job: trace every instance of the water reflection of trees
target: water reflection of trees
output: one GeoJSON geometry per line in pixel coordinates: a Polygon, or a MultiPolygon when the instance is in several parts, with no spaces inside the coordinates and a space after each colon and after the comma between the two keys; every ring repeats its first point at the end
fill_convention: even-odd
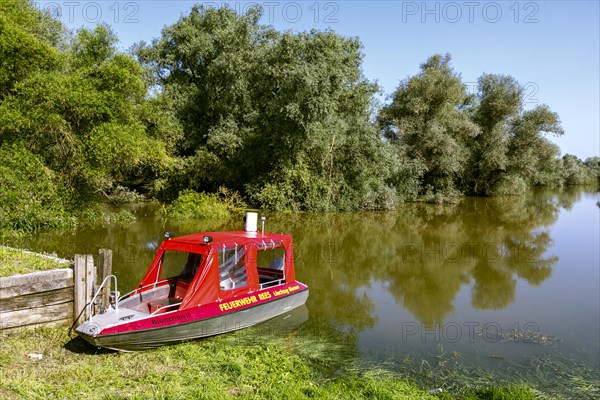
{"type": "Polygon", "coordinates": [[[173,231],[177,236],[200,231],[208,231],[234,229],[240,229],[239,221],[218,221],[214,220],[194,221],[170,221],[163,218],[159,205],[155,203],[141,203],[136,205],[129,205],[111,210],[117,212],[124,207],[136,216],[136,220],[132,223],[102,223],[82,225],[72,230],[55,230],[45,231],[29,237],[18,238],[12,245],[20,246],[35,251],[51,253],[55,252],[61,257],[72,259],[74,254],[91,254],[97,257],[99,248],[113,249],[113,271],[118,276],[119,288],[123,294],[138,284],[156,253],[158,246],[164,239],[164,231],[173,231]]]}
{"type": "Polygon", "coordinates": [[[460,290],[466,285],[471,285],[471,303],[475,309],[502,309],[514,301],[517,282],[520,278],[532,285],[539,285],[550,276],[557,257],[545,255],[552,241],[548,229],[557,219],[559,208],[566,201],[555,196],[536,196],[487,199],[470,198],[457,205],[445,206],[422,204],[409,204],[394,213],[300,214],[272,216],[270,223],[279,231],[291,230],[295,238],[296,260],[299,267],[298,276],[309,283],[311,292],[309,307],[313,310],[311,317],[358,331],[373,326],[377,320],[373,301],[365,294],[373,281],[387,281],[386,290],[419,320],[428,326],[443,322],[445,317],[454,311],[453,302],[460,290]]]}
{"type": "MultiPolygon", "coordinates": [[[[517,280],[522,279],[533,285],[539,285],[550,276],[556,257],[545,255],[551,243],[549,228],[556,221],[560,207],[571,207],[581,193],[566,191],[558,194],[538,193],[527,197],[495,198],[490,199],[468,198],[458,205],[448,206],[421,204],[409,204],[392,213],[271,214],[267,221],[267,230],[293,233],[298,278],[309,284],[311,292],[308,304],[311,311],[311,322],[324,327],[332,324],[350,333],[357,333],[376,324],[377,317],[373,300],[367,294],[371,284],[378,281],[386,282],[385,287],[395,300],[427,326],[442,322],[454,310],[453,302],[460,290],[468,284],[471,288],[471,300],[473,307],[481,309],[501,309],[514,302],[517,280]]],[[[166,230],[172,230],[178,235],[204,230],[239,229],[243,226],[239,220],[174,223],[163,220],[156,205],[131,209],[137,216],[136,224],[113,224],[82,228],[76,231],[48,232],[27,239],[24,244],[32,250],[53,252],[58,250],[61,256],[71,257],[75,253],[97,253],[99,248],[113,248],[114,265],[123,291],[132,287],[143,274],[166,230]]]]}

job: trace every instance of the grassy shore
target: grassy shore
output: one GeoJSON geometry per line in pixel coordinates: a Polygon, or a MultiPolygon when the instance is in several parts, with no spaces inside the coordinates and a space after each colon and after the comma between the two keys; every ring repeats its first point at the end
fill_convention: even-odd
{"type": "MultiPolygon", "coordinates": [[[[527,400],[536,398],[531,390],[522,386],[499,388],[482,388],[456,394],[444,392],[434,394],[399,375],[374,368],[366,370],[356,367],[357,356],[325,335],[315,336],[299,334],[296,330],[277,331],[263,325],[217,337],[136,353],[120,353],[94,348],[75,335],[69,335],[67,326],[0,331],[0,399],[216,399],[366,399],[518,399],[527,400]]],[[[0,247],[0,276],[65,267],[57,261],[19,250],[0,247]]]]}
{"type": "Polygon", "coordinates": [[[68,267],[68,264],[60,262],[53,258],[33,253],[27,252],[21,249],[16,249],[0,246],[0,277],[4,277],[19,274],[24,274],[39,271],[49,270],[59,268],[64,268],[68,267]]]}
{"type": "MultiPolygon", "coordinates": [[[[444,392],[434,395],[403,378],[380,370],[359,371],[344,367],[344,362],[335,362],[326,347],[309,343],[292,331],[278,338],[269,337],[264,340],[244,340],[247,336],[232,334],[136,353],[119,353],[95,349],[79,338],[73,338],[67,334],[67,327],[53,327],[0,333],[0,398],[7,400],[18,399],[276,399],[284,398],[295,399],[313,398],[322,399],[454,399],[453,394],[444,392]]],[[[500,389],[494,388],[478,389],[467,395],[461,394],[460,399],[535,399],[528,388],[514,386],[500,389]]]]}

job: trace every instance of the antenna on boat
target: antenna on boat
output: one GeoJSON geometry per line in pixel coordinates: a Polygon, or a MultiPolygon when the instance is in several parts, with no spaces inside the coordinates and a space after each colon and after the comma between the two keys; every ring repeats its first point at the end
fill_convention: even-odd
{"type": "Polygon", "coordinates": [[[262,233],[264,236],[264,230],[266,217],[265,215],[261,215],[261,227],[262,233]]]}

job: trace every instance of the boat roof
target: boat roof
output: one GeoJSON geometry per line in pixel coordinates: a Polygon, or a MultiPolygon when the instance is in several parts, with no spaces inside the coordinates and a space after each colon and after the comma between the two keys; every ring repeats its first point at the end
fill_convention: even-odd
{"type": "Polygon", "coordinates": [[[169,242],[186,244],[204,245],[204,237],[209,235],[212,239],[209,245],[214,246],[219,246],[237,243],[238,244],[256,243],[256,244],[276,242],[280,242],[286,240],[290,240],[291,236],[286,234],[239,231],[227,231],[223,232],[201,232],[173,238],[169,240],[169,242]]]}
{"type": "Polygon", "coordinates": [[[284,248],[284,265],[283,272],[286,282],[295,282],[295,276],[292,243],[292,236],[287,234],[238,231],[228,231],[224,232],[200,232],[184,236],[176,237],[163,241],[153,261],[138,287],[146,287],[168,276],[161,277],[163,255],[165,250],[172,250],[192,253],[203,254],[201,264],[202,268],[198,268],[182,301],[179,310],[191,308],[201,304],[235,297],[253,290],[258,290],[260,283],[257,271],[256,255],[250,248],[238,255],[243,256],[253,253],[253,257],[247,257],[245,263],[246,267],[247,285],[229,290],[221,290],[221,280],[219,268],[222,262],[229,262],[225,258],[225,251],[221,256],[218,251],[222,248],[231,249],[238,246],[256,245],[255,251],[279,248],[284,248]],[[213,239],[208,243],[204,242],[204,236],[209,236],[213,239]]]}

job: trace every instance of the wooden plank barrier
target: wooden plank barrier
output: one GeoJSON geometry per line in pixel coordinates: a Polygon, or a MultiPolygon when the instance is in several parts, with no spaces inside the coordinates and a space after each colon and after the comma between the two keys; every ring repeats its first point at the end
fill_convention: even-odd
{"type": "MultiPolygon", "coordinates": [[[[97,285],[101,284],[103,279],[112,273],[112,250],[101,249],[97,275],[92,255],[75,255],[73,268],[56,269],[0,278],[0,330],[22,327],[33,327],[42,325],[67,323],[76,320],[78,325],[82,323],[89,318],[89,309],[88,305],[92,298],[97,285]],[[96,275],[100,276],[100,281],[96,282],[96,275]]],[[[108,307],[110,290],[107,285],[102,291],[98,304],[103,308],[108,307]]]]}
{"type": "Polygon", "coordinates": [[[73,309],[73,269],[66,268],[0,278],[0,329],[7,329],[25,326],[34,326],[51,323],[64,323],[72,319],[73,309]]]}

